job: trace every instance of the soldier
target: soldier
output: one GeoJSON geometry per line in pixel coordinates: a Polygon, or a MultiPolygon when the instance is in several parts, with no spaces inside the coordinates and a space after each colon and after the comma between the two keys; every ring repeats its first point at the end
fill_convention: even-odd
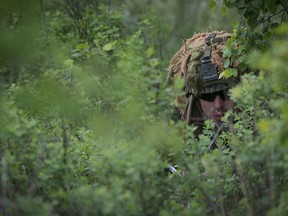
{"type": "MultiPolygon", "coordinates": [[[[175,82],[176,79],[184,79],[184,84],[183,91],[179,93],[176,101],[176,105],[179,116],[185,123],[189,125],[193,124],[196,128],[194,134],[196,138],[202,133],[204,121],[208,119],[212,120],[215,124],[215,134],[208,149],[214,149],[218,147],[215,141],[218,134],[227,129],[222,122],[222,118],[228,110],[235,110],[235,104],[229,97],[229,90],[239,82],[239,77],[219,78],[219,75],[225,70],[224,63],[223,52],[225,48],[227,40],[231,37],[231,34],[221,31],[214,31],[216,32],[206,33],[194,34],[192,38],[188,39],[181,48],[170,61],[169,71],[166,84],[171,85],[175,82]]],[[[168,172],[175,173],[181,174],[176,171],[176,166],[168,165],[168,172]]],[[[237,67],[237,63],[233,63],[230,67],[237,67]]]]}
{"type": "MultiPolygon", "coordinates": [[[[185,83],[182,94],[178,96],[176,103],[182,119],[189,125],[193,124],[198,127],[195,132],[196,138],[202,131],[203,124],[206,119],[212,119],[217,127],[221,127],[222,123],[221,119],[228,110],[235,108],[235,104],[229,97],[229,90],[238,83],[238,79],[234,77],[220,79],[219,74],[226,69],[224,67],[223,51],[227,41],[231,34],[222,31],[218,32],[196,34],[190,39],[188,39],[185,43],[170,61],[170,64],[167,82],[171,84],[177,79],[180,78],[184,79],[184,83],[185,83]]],[[[236,67],[237,65],[233,63],[232,67],[236,67]]]]}

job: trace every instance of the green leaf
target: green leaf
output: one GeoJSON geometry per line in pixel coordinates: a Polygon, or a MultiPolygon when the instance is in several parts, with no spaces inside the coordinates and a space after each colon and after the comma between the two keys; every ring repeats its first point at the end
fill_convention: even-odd
{"type": "MultiPolygon", "coordinates": [[[[243,8],[245,4],[245,0],[237,0],[236,5],[238,9],[243,8]]],[[[231,1],[232,1],[233,0],[231,0],[231,1]]]]}
{"type": "Polygon", "coordinates": [[[118,40],[114,41],[108,43],[104,45],[102,49],[105,51],[109,51],[112,50],[117,42],[117,41],[118,40]]]}
{"type": "Polygon", "coordinates": [[[240,63],[239,66],[238,66],[241,71],[245,71],[247,68],[247,64],[243,63],[240,63]]]}
{"type": "Polygon", "coordinates": [[[232,38],[229,38],[227,41],[226,45],[227,49],[229,49],[230,51],[232,44],[232,38]]]}
{"type": "Polygon", "coordinates": [[[231,57],[231,51],[227,49],[225,49],[223,53],[223,58],[227,58],[231,57]]]}
{"type": "Polygon", "coordinates": [[[232,2],[228,1],[223,1],[225,2],[225,6],[230,8],[234,6],[232,2]]]}
{"type": "Polygon", "coordinates": [[[239,22],[235,20],[234,19],[231,23],[231,26],[234,28],[238,28],[239,26],[239,22]]]}
{"type": "Polygon", "coordinates": [[[109,51],[112,50],[113,46],[113,45],[110,41],[110,43],[105,44],[102,49],[105,51],[109,51]]]}
{"type": "Polygon", "coordinates": [[[252,5],[257,8],[260,8],[261,7],[263,3],[262,0],[254,0],[253,2],[252,0],[252,5]]]}
{"type": "Polygon", "coordinates": [[[235,77],[237,77],[238,73],[238,69],[237,68],[233,68],[232,71],[232,75],[235,77]]]}
{"type": "Polygon", "coordinates": [[[240,63],[243,63],[246,59],[246,57],[242,55],[238,56],[235,58],[235,62],[236,61],[240,63]]]}
{"type": "Polygon", "coordinates": [[[268,8],[269,12],[273,14],[277,12],[278,4],[275,3],[270,1],[269,3],[271,3],[267,5],[269,5],[268,8]]]}
{"type": "Polygon", "coordinates": [[[233,71],[234,67],[233,69],[231,68],[227,68],[227,69],[220,73],[219,77],[220,79],[223,78],[228,78],[232,76],[233,76],[233,71]]]}
{"type": "Polygon", "coordinates": [[[149,64],[151,67],[155,67],[159,65],[159,60],[156,58],[151,59],[149,60],[149,64]]]}
{"type": "Polygon", "coordinates": [[[76,49],[79,50],[83,50],[89,47],[88,44],[89,43],[81,43],[77,45],[76,44],[76,49]]]}
{"type": "Polygon", "coordinates": [[[232,49],[231,51],[232,55],[239,55],[240,54],[240,50],[238,49],[232,49]]]}
{"type": "Polygon", "coordinates": [[[224,67],[227,68],[230,66],[230,59],[225,59],[224,63],[224,67]]]}
{"type": "Polygon", "coordinates": [[[269,132],[270,128],[270,123],[271,123],[269,119],[260,119],[260,120],[257,126],[258,126],[259,131],[263,132],[267,132],[265,133],[269,132]]]}
{"type": "Polygon", "coordinates": [[[153,47],[149,47],[146,51],[146,54],[149,59],[155,52],[153,47]]]}
{"type": "Polygon", "coordinates": [[[222,71],[219,75],[219,79],[223,78],[224,76],[224,71],[222,71]]]}
{"type": "Polygon", "coordinates": [[[257,19],[252,18],[248,18],[247,22],[249,26],[253,29],[254,29],[258,26],[258,22],[257,19]]]}
{"type": "Polygon", "coordinates": [[[71,55],[71,57],[76,58],[78,58],[82,56],[82,54],[78,52],[74,53],[71,55]]]}
{"type": "Polygon", "coordinates": [[[220,12],[222,16],[226,16],[227,14],[227,8],[223,6],[220,8],[220,12]]]}
{"type": "Polygon", "coordinates": [[[211,11],[213,11],[217,5],[216,4],[215,0],[210,0],[208,6],[211,11]]]}
{"type": "Polygon", "coordinates": [[[99,41],[96,39],[94,39],[93,42],[98,48],[100,48],[99,41]]]}
{"type": "Polygon", "coordinates": [[[74,61],[72,59],[68,59],[64,61],[64,66],[69,67],[67,68],[71,68],[73,65],[74,61]]]}

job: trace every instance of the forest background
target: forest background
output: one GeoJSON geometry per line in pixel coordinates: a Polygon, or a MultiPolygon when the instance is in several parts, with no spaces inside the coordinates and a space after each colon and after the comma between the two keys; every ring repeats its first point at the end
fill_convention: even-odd
{"type": "MultiPolygon", "coordinates": [[[[283,0],[202,0],[183,0],[179,1],[165,0],[61,0],[57,1],[49,0],[2,0],[0,4],[0,80],[1,84],[0,107],[1,188],[0,215],[224,215],[288,215],[288,190],[287,186],[288,170],[288,105],[287,101],[288,53],[288,4],[283,0]],[[226,132],[217,137],[218,150],[208,151],[215,134],[212,121],[206,121],[204,131],[197,141],[193,136],[194,127],[173,120],[174,100],[184,84],[178,80],[173,86],[164,86],[170,60],[183,43],[196,32],[223,30],[233,33],[224,52],[226,70],[222,74],[224,78],[237,75],[238,71],[229,67],[234,61],[238,61],[240,70],[250,69],[251,73],[242,76],[241,84],[231,91],[231,98],[237,102],[239,113],[233,113],[235,121],[232,132],[226,132]],[[173,175],[164,172],[169,165],[177,165],[178,169],[173,175]]],[[[228,124],[228,115],[223,119],[228,124]]]]}

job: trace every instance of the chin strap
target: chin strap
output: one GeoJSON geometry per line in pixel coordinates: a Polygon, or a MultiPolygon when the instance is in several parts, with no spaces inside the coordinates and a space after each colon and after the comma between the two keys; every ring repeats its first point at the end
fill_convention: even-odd
{"type": "Polygon", "coordinates": [[[191,121],[192,112],[192,108],[194,96],[192,93],[189,98],[189,101],[185,109],[184,116],[184,118],[183,118],[186,124],[189,125],[190,125],[191,121]]]}
{"type": "Polygon", "coordinates": [[[197,123],[205,121],[207,119],[208,119],[206,115],[203,112],[199,101],[194,94],[190,94],[189,99],[189,100],[186,105],[184,112],[182,115],[182,120],[188,125],[190,125],[192,123],[197,123]]]}

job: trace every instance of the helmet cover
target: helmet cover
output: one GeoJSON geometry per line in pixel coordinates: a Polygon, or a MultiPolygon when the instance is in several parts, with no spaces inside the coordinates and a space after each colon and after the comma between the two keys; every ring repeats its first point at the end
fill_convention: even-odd
{"type": "MultiPolygon", "coordinates": [[[[166,83],[171,84],[176,79],[180,78],[185,80],[183,89],[186,96],[192,94],[197,97],[203,93],[211,93],[233,87],[237,82],[237,78],[233,77],[226,79],[219,79],[219,74],[225,70],[224,63],[223,52],[227,41],[232,34],[222,31],[214,31],[216,32],[194,34],[193,37],[185,41],[185,43],[170,61],[169,70],[166,83]]],[[[177,100],[177,105],[183,108],[182,104],[184,105],[187,99],[182,94],[177,100]]],[[[237,67],[236,62],[231,67],[237,67]]]]}

